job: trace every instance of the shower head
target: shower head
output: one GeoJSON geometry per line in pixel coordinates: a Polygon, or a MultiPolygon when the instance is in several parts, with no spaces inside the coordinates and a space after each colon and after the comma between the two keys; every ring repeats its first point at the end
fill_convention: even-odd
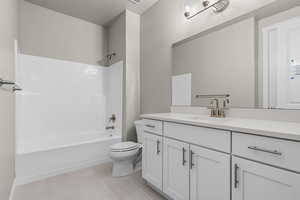
{"type": "Polygon", "coordinates": [[[98,61],[99,65],[106,67],[109,67],[112,63],[111,61],[114,59],[112,58],[116,56],[116,53],[113,52],[113,53],[106,55],[102,60],[98,61]]]}

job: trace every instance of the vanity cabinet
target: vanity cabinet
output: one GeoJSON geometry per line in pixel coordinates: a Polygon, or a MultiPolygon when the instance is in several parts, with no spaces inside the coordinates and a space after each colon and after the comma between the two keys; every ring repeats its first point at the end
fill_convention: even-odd
{"type": "Polygon", "coordinates": [[[190,170],[190,200],[200,200],[204,199],[215,200],[230,200],[230,155],[210,150],[193,145],[191,145],[190,148],[190,170]]]}
{"type": "Polygon", "coordinates": [[[224,152],[230,153],[231,148],[230,143],[231,139],[231,135],[230,131],[226,131],[222,130],[188,125],[180,124],[168,122],[164,122],[163,129],[163,133],[165,137],[174,138],[187,143],[194,144],[216,150],[224,152]]]}
{"type": "Polygon", "coordinates": [[[249,199],[262,200],[295,200],[300,198],[300,174],[292,172],[290,171],[295,171],[300,172],[300,163],[298,158],[298,154],[300,151],[300,143],[292,141],[274,138],[238,133],[233,133],[232,138],[232,154],[234,155],[232,159],[232,172],[233,176],[232,183],[232,200],[245,200],[249,199]]]}
{"type": "Polygon", "coordinates": [[[189,144],[182,142],[177,141],[172,139],[164,138],[163,159],[164,163],[163,164],[163,192],[172,198],[178,200],[188,200],[189,198],[189,144]]]}
{"type": "Polygon", "coordinates": [[[230,200],[230,177],[230,155],[211,150],[175,140],[174,139],[164,138],[163,158],[163,192],[173,199],[180,200],[189,200],[187,199],[196,200],[202,199],[219,200],[230,200]]]}
{"type": "Polygon", "coordinates": [[[159,189],[162,190],[162,164],[163,160],[162,147],[162,137],[154,134],[149,133],[144,131],[143,136],[143,146],[144,146],[142,154],[142,174],[143,178],[147,180],[150,183],[159,189]]]}
{"type": "Polygon", "coordinates": [[[235,157],[233,155],[232,164],[232,200],[299,200],[300,196],[300,176],[299,174],[280,169],[263,164],[258,163],[244,159],[235,157]]]}
{"type": "Polygon", "coordinates": [[[147,119],[143,119],[143,127],[144,131],[158,135],[162,135],[163,129],[163,123],[164,122],[155,120],[147,119]]]}
{"type": "Polygon", "coordinates": [[[144,131],[144,141],[142,174],[145,179],[154,186],[173,200],[296,200],[300,199],[300,162],[298,156],[300,149],[300,142],[287,139],[277,138],[263,135],[263,133],[258,133],[257,135],[197,126],[156,120],[146,120],[147,124],[144,131]]]}
{"type": "Polygon", "coordinates": [[[300,147],[300,143],[288,140],[252,135],[232,132],[232,154],[241,157],[246,158],[260,162],[265,163],[282,168],[300,172],[300,164],[299,157],[300,147]]]}

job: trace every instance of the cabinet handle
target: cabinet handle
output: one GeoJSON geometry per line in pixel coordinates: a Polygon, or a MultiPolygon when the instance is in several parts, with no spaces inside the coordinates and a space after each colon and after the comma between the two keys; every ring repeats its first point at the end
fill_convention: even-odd
{"type": "Polygon", "coordinates": [[[249,146],[248,149],[249,149],[262,152],[268,153],[280,156],[282,155],[282,153],[276,150],[269,150],[255,146],[249,146]]]}
{"type": "Polygon", "coordinates": [[[159,155],[160,151],[159,144],[160,146],[160,141],[158,139],[157,141],[157,155],[159,155]]]}
{"type": "Polygon", "coordinates": [[[185,156],[186,150],[185,148],[182,148],[182,165],[184,166],[186,162],[185,156]]]}
{"type": "Polygon", "coordinates": [[[234,167],[234,188],[238,188],[239,181],[238,178],[238,172],[239,168],[237,164],[235,164],[234,167]]]}
{"type": "Polygon", "coordinates": [[[193,162],[193,157],[194,153],[191,149],[190,151],[190,169],[192,169],[195,164],[193,162]]]}
{"type": "Polygon", "coordinates": [[[146,124],[145,126],[149,128],[155,128],[155,125],[146,124]]]}

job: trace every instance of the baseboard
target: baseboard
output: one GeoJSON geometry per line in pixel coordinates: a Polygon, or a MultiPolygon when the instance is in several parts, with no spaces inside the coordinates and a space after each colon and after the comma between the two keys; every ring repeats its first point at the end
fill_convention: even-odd
{"type": "Polygon", "coordinates": [[[163,197],[168,200],[172,200],[172,198],[171,198],[155,186],[147,181],[147,180],[144,179],[147,185],[151,188],[153,189],[151,190],[153,190],[159,194],[163,197]]]}
{"type": "Polygon", "coordinates": [[[10,193],[9,198],[9,200],[13,200],[15,190],[16,186],[16,177],[13,181],[13,182],[10,193]]]}
{"type": "Polygon", "coordinates": [[[67,166],[63,168],[52,170],[53,171],[43,172],[37,173],[37,174],[33,176],[23,177],[17,177],[15,180],[15,185],[22,185],[30,183],[41,180],[55,176],[67,173],[94,166],[101,164],[112,162],[111,159],[104,159],[100,160],[90,160],[78,163],[74,163],[71,165],[67,166]]]}

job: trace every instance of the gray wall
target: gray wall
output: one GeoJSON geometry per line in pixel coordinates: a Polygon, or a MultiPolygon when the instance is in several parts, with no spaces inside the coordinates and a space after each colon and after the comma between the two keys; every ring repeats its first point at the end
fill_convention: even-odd
{"type": "Polygon", "coordinates": [[[231,106],[234,107],[255,107],[255,75],[256,71],[255,66],[255,21],[253,17],[228,26],[218,31],[214,31],[203,36],[174,47],[173,50],[173,75],[179,75],[185,73],[192,73],[192,106],[207,106],[210,104],[205,100],[197,99],[193,98],[198,94],[230,94],[231,106]]]}
{"type": "MultiPolygon", "coordinates": [[[[15,151],[14,114],[14,94],[1,90],[0,91],[0,200],[7,200],[15,177],[15,170],[14,166],[15,156],[15,151]]],[[[10,80],[14,80],[15,54],[14,44],[14,40],[17,39],[18,7],[18,0],[2,0],[0,8],[0,77],[6,79],[10,80]]]]}
{"type": "Polygon", "coordinates": [[[135,120],[139,118],[140,110],[140,16],[128,10],[127,10],[111,22],[108,26],[108,53],[116,53],[116,56],[113,58],[112,63],[123,61],[124,65],[124,69],[123,100],[123,140],[135,140],[136,138],[134,123],[135,120]]]}
{"type": "Polygon", "coordinates": [[[136,138],[134,122],[135,120],[139,119],[140,111],[140,16],[130,11],[126,10],[126,128],[127,138],[130,140],[135,140],[136,138]]]}
{"type": "Polygon", "coordinates": [[[273,0],[267,0],[263,1],[259,0],[239,1],[231,1],[231,3],[227,10],[217,15],[210,11],[203,13],[190,21],[183,18],[183,4],[182,0],[173,0],[171,4],[169,0],[161,0],[150,9],[142,15],[141,22],[141,105],[141,113],[162,112],[167,112],[171,103],[171,82],[170,80],[172,72],[172,44],[179,41],[224,23],[251,12],[275,1],[273,0]]]}
{"type": "Polygon", "coordinates": [[[106,30],[101,26],[84,21],[80,19],[65,15],[21,0],[20,3],[20,39],[19,43],[21,52],[25,54],[47,57],[84,63],[97,65],[99,61],[103,59],[107,51],[107,37],[106,30]]]}
{"type": "Polygon", "coordinates": [[[126,52],[126,12],[124,12],[116,18],[109,24],[107,28],[108,32],[108,52],[109,54],[113,53],[117,53],[115,57],[113,57],[112,63],[114,63],[125,60],[126,52]]]}

